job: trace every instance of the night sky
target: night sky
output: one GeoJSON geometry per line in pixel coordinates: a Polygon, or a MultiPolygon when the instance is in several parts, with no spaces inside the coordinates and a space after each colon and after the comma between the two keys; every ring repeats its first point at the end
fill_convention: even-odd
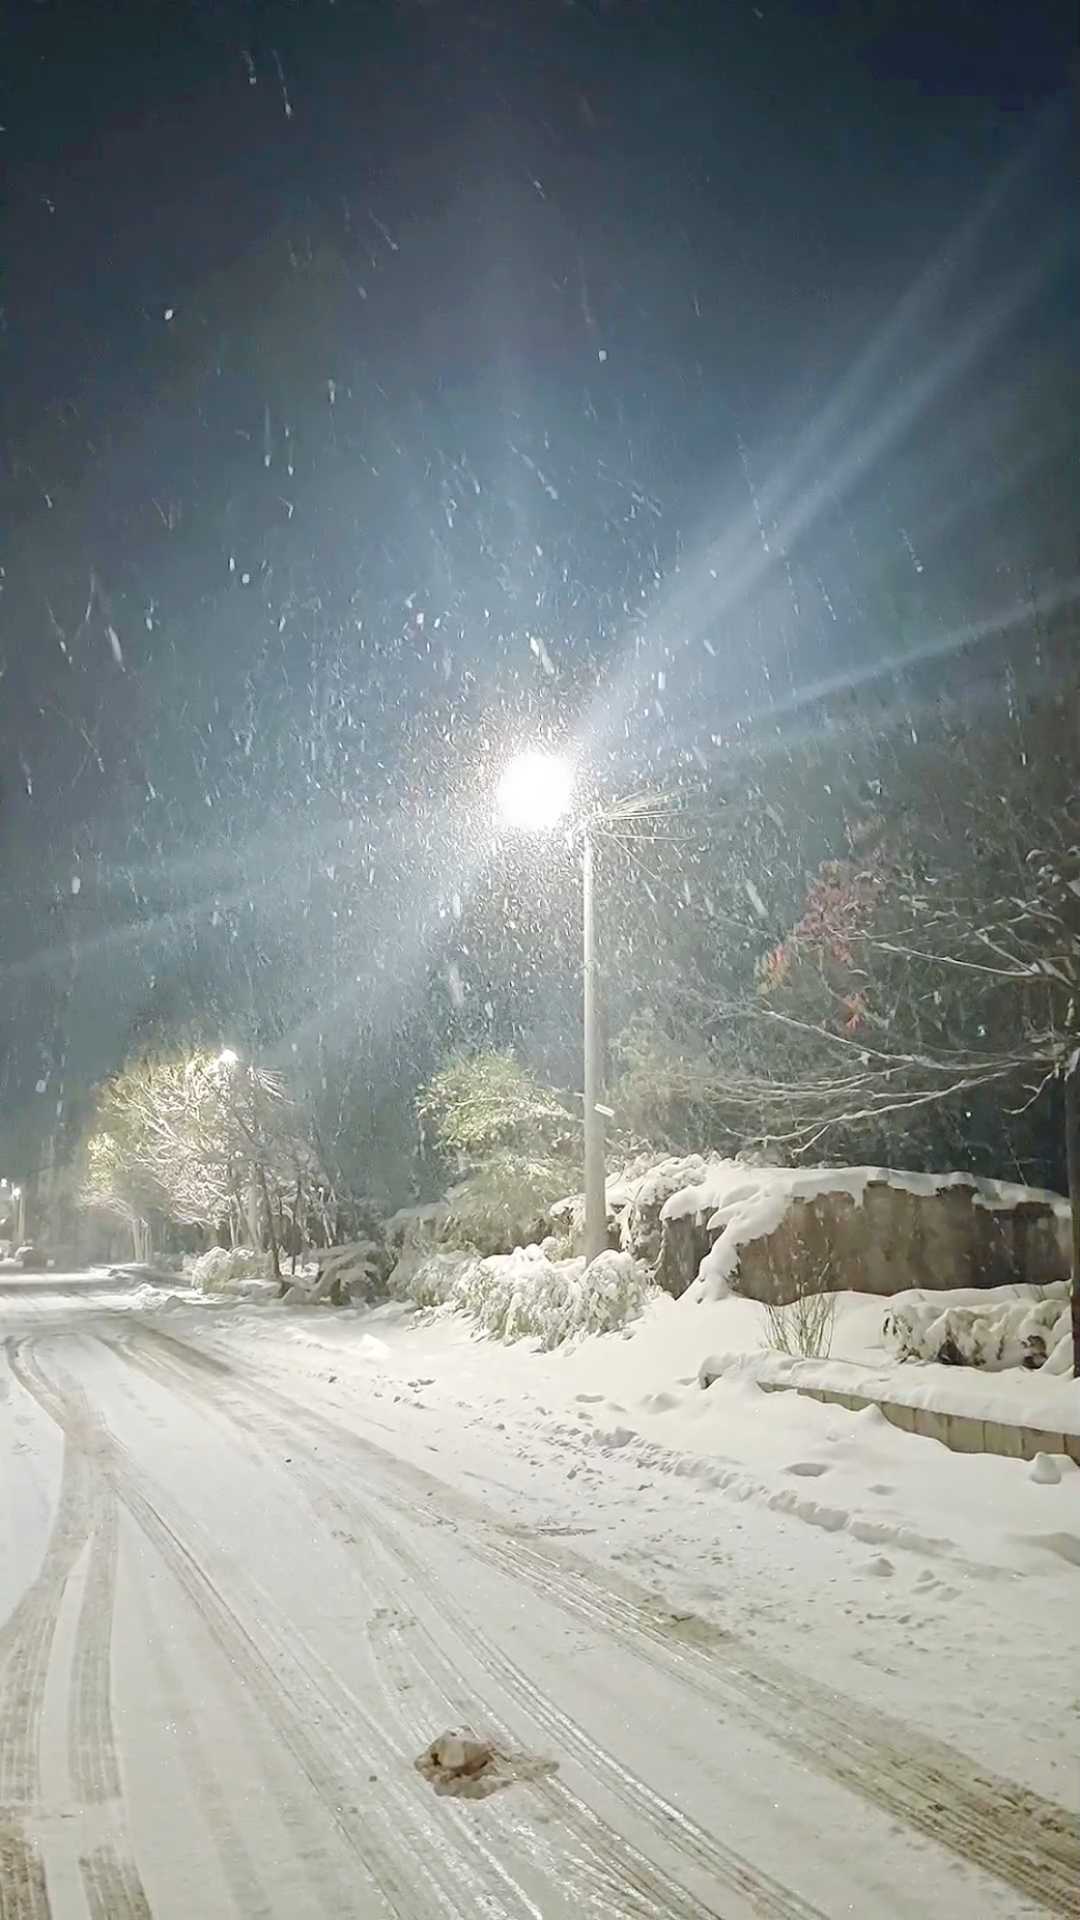
{"type": "Polygon", "coordinates": [[[223,1038],[302,1065],[351,1023],[390,1075],[396,1034],[414,1020],[449,913],[484,865],[484,794],[507,746],[545,730],[573,741],[610,788],[706,766],[747,716],[797,710],[820,684],[872,679],[910,652],[948,655],[957,636],[1002,632],[1024,604],[1067,602],[1077,575],[1075,6],[873,0],[840,4],[659,0],[315,0],[243,5],[236,0],[7,0],[0,78],[4,206],[0,248],[0,1095],[4,1124],[44,1136],[150,1021],[210,1012],[223,1038]]]}

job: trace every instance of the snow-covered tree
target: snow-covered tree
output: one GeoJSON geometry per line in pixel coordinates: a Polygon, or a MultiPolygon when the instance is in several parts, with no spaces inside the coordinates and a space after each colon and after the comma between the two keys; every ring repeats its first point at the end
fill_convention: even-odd
{"type": "Polygon", "coordinates": [[[950,1103],[970,1118],[984,1088],[999,1119],[1033,1104],[1063,1068],[1080,1040],[1080,686],[1074,675],[994,729],[944,727],[897,758],[889,785],[850,834],[846,857],[825,862],[813,873],[796,923],[761,963],[759,992],[762,1014],[776,1036],[766,1056],[774,1064],[778,1109],[785,1108],[789,1131],[798,1139],[833,1126],[950,1103]],[[807,1072],[792,1073],[801,1056],[807,1072]]]}
{"type": "Polygon", "coordinates": [[[258,1246],[268,1246],[276,1268],[281,1219],[287,1195],[312,1172],[313,1157],[280,1078],[267,1070],[239,1061],[235,1055],[204,1050],[131,1062],[103,1087],[85,1150],[84,1203],[129,1221],[138,1245],[155,1215],[211,1233],[227,1227],[235,1243],[246,1235],[258,1246]]]}
{"type": "Polygon", "coordinates": [[[419,1096],[418,1111],[451,1175],[448,1228],[451,1236],[488,1252],[506,1250],[535,1228],[551,1203],[571,1190],[578,1181],[580,1123],[562,1104],[557,1094],[508,1052],[488,1048],[472,1054],[457,1053],[419,1096]]]}

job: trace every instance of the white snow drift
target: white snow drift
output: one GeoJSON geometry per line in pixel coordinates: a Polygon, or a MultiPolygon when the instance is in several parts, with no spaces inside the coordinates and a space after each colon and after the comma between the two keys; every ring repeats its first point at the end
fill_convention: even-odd
{"type": "Polygon", "coordinates": [[[1058,1374],[1069,1374],[1072,1364],[1071,1323],[1067,1284],[1063,1283],[1042,1289],[1016,1287],[1003,1299],[1000,1288],[989,1301],[976,1292],[954,1293],[933,1299],[921,1298],[887,1309],[882,1323],[886,1343],[901,1361],[931,1362],[1001,1371],[1016,1367],[1058,1374]]]}

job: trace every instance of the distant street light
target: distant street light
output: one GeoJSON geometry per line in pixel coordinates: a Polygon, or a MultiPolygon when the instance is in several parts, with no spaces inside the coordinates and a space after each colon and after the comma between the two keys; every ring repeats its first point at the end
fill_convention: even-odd
{"type": "MultiPolygon", "coordinates": [[[[600,1007],[595,894],[595,847],[592,817],[582,812],[579,821],[582,839],[584,1190],[584,1254],[588,1264],[607,1247],[607,1220],[604,1119],[607,1110],[600,1105],[601,1085],[600,1007]]],[[[571,762],[558,754],[536,750],[522,753],[511,762],[497,785],[496,802],[501,821],[509,828],[536,834],[551,831],[574,814],[575,774],[571,762]]]]}

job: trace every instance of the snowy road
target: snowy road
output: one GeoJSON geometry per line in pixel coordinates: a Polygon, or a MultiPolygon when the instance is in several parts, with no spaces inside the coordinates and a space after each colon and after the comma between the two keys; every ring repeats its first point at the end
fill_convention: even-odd
{"type": "Polygon", "coordinates": [[[261,1371],[257,1344],[228,1362],[154,1317],[113,1311],[100,1290],[34,1281],[0,1291],[0,1920],[190,1920],[190,1916],[537,1917],[725,1916],[979,1916],[1080,1913],[1080,1846],[1073,1817],[886,1715],[869,1713],[813,1680],[813,1648],[794,1649],[790,1667],[577,1556],[569,1543],[501,1519],[397,1454],[261,1371]],[[468,1723],[504,1755],[491,1792],[438,1795],[412,1762],[442,1729],[468,1723]]]}

